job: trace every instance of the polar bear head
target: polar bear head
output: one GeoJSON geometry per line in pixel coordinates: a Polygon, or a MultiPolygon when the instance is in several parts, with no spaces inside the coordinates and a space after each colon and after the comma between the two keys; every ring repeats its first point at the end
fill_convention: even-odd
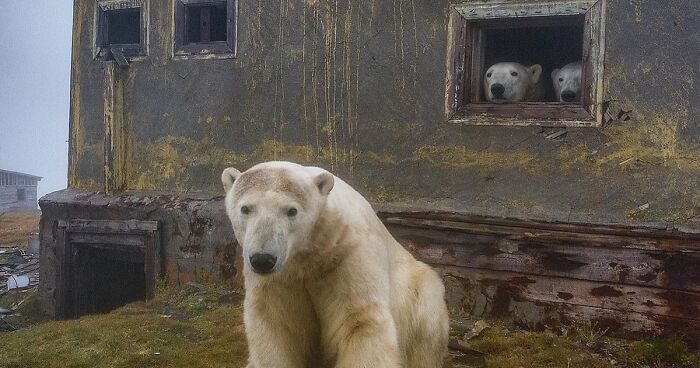
{"type": "Polygon", "coordinates": [[[490,102],[517,102],[525,100],[528,94],[530,88],[538,83],[540,79],[542,71],[542,67],[538,64],[526,67],[521,64],[513,62],[501,62],[494,65],[487,69],[484,79],[484,88],[486,99],[490,102]]]}
{"type": "Polygon", "coordinates": [[[582,62],[574,62],[566,65],[562,68],[553,70],[551,75],[556,96],[559,102],[572,102],[579,101],[581,97],[581,86],[582,66],[582,62]]]}
{"type": "Polygon", "coordinates": [[[255,166],[242,173],[234,168],[228,168],[223,171],[221,179],[226,192],[225,205],[237,239],[243,250],[244,262],[249,269],[258,274],[269,274],[279,271],[292,254],[308,247],[312,231],[325,205],[326,200],[334,185],[334,176],[323,169],[303,166],[288,162],[266,162],[255,166]]]}

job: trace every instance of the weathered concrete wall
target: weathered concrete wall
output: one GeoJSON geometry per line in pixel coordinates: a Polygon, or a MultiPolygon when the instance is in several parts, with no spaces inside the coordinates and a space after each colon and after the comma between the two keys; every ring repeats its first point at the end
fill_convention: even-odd
{"type": "MultiPolygon", "coordinates": [[[[150,54],[124,72],[124,109],[128,135],[128,189],[219,193],[219,171],[230,164],[244,169],[261,160],[282,159],[323,166],[338,173],[374,201],[477,214],[582,222],[655,223],[697,226],[700,212],[700,103],[697,96],[699,16],[694,0],[648,1],[608,1],[605,94],[611,110],[631,111],[632,121],[614,121],[604,128],[572,129],[556,141],[544,138],[548,130],[536,127],[473,127],[447,124],[443,111],[448,1],[397,0],[388,2],[374,1],[289,0],[280,2],[245,0],[239,1],[238,58],[223,60],[173,60],[172,55],[172,0],[150,3],[150,54]]],[[[94,1],[77,0],[75,10],[72,135],[70,188],[102,189],[102,90],[101,63],[92,59],[94,1]]]]}
{"type": "Polygon", "coordinates": [[[0,187],[0,212],[21,211],[38,211],[37,196],[37,185],[5,185],[0,187]],[[25,196],[23,201],[18,199],[18,189],[24,189],[25,196]]]}

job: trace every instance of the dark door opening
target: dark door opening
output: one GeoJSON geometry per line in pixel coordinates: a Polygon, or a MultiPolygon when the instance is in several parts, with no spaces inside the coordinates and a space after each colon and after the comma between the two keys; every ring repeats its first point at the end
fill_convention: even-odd
{"type": "Polygon", "coordinates": [[[160,239],[157,221],[121,220],[93,220],[76,219],[67,221],[58,220],[59,234],[57,238],[56,250],[58,267],[56,284],[57,318],[75,318],[88,314],[105,313],[131,302],[143,300],[153,297],[156,283],[161,274],[160,261],[160,239]]]}
{"type": "Polygon", "coordinates": [[[147,295],[144,262],[145,253],[128,249],[122,249],[106,246],[98,245],[94,246],[80,246],[76,247],[74,262],[74,284],[76,313],[78,316],[99,313],[106,313],[131,302],[147,299],[147,295]]]}

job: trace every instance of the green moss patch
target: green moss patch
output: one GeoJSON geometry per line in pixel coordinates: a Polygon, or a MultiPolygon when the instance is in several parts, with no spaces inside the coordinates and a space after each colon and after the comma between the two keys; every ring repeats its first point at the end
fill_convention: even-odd
{"type": "Polygon", "coordinates": [[[90,316],[70,321],[52,321],[26,329],[0,335],[0,367],[44,367],[48,368],[91,367],[244,367],[247,360],[247,354],[242,317],[242,307],[240,303],[212,304],[225,294],[219,290],[199,290],[191,293],[176,293],[147,302],[133,303],[107,314],[90,316]],[[176,314],[187,317],[185,322],[171,318],[176,314]]]}
{"type": "MultiPolygon", "coordinates": [[[[68,321],[48,321],[42,316],[36,295],[6,296],[0,302],[12,305],[21,296],[23,301],[13,322],[24,329],[8,333],[0,333],[0,367],[25,368],[120,367],[129,368],[152,367],[221,367],[244,368],[247,362],[247,351],[242,316],[242,295],[221,287],[190,284],[179,290],[161,290],[153,301],[132,303],[107,314],[90,316],[68,321]]],[[[504,323],[480,321],[488,326],[474,336],[467,331],[452,331],[468,347],[486,354],[477,358],[454,351],[445,367],[456,368],[490,367],[497,368],[566,368],[651,367],[685,368],[700,367],[700,354],[691,352],[682,340],[664,339],[636,342],[605,337],[602,331],[590,325],[571,326],[558,332],[527,332],[504,323]]]]}

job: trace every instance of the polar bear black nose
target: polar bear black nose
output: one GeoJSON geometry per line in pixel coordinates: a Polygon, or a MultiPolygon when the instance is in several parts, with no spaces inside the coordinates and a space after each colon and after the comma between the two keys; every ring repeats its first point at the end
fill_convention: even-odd
{"type": "Polygon", "coordinates": [[[576,98],[577,94],[573,91],[568,90],[564,91],[563,91],[561,95],[563,101],[564,100],[566,102],[573,102],[576,98]]]}
{"type": "Polygon", "coordinates": [[[505,87],[501,84],[493,84],[491,87],[491,92],[494,96],[498,97],[502,97],[505,91],[505,87]]]}
{"type": "Polygon", "coordinates": [[[276,264],[277,258],[269,254],[263,253],[256,253],[250,257],[250,263],[253,269],[256,273],[263,274],[267,274],[271,272],[276,264]]]}

